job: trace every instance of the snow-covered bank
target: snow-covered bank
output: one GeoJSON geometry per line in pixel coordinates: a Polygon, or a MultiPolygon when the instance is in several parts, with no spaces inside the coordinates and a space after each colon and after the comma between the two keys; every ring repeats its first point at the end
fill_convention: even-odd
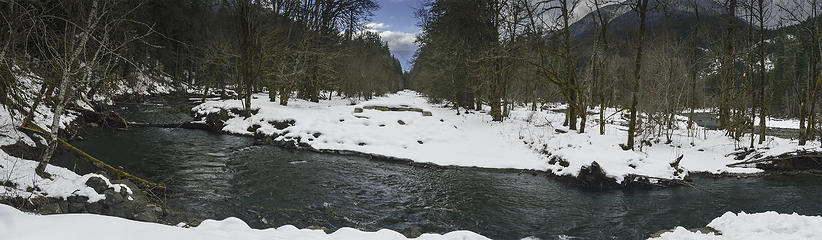
{"type": "MultiPolygon", "coordinates": [[[[28,111],[29,106],[41,98],[43,79],[35,74],[15,68],[16,80],[14,89],[17,103],[13,103],[9,106],[0,105],[0,184],[0,201],[31,211],[43,213],[88,212],[121,216],[148,221],[154,221],[165,212],[157,205],[149,202],[141,191],[126,180],[109,181],[105,176],[98,174],[79,175],[66,168],[48,165],[45,170],[52,178],[42,178],[35,173],[38,159],[47,143],[41,135],[23,131],[19,128],[23,123],[28,111]]],[[[106,105],[114,105],[113,98],[129,96],[146,96],[158,94],[168,94],[174,91],[166,75],[137,73],[133,81],[125,80],[104,84],[95,94],[82,89],[64,111],[59,126],[61,136],[72,136],[89,121],[99,121],[94,111],[93,104],[106,105]]],[[[40,103],[32,114],[31,122],[38,126],[48,129],[53,119],[52,101],[46,99],[40,103]]]]}
{"type": "MultiPolygon", "coordinates": [[[[198,227],[187,228],[134,221],[116,217],[88,214],[34,215],[21,212],[9,206],[0,204],[0,239],[32,240],[49,239],[69,240],[73,239],[106,238],[113,237],[117,239],[192,240],[242,239],[247,240],[261,239],[270,240],[280,239],[299,240],[330,239],[387,240],[408,238],[397,232],[385,229],[375,232],[365,232],[350,228],[342,228],[332,233],[328,234],[320,230],[299,229],[290,225],[267,229],[253,229],[240,219],[234,218],[228,218],[224,220],[205,220],[198,227]]],[[[447,239],[452,240],[483,240],[489,238],[467,231],[454,231],[443,235],[435,234],[424,234],[414,239],[427,240],[447,239]]]]}
{"type": "MultiPolygon", "coordinates": [[[[768,127],[774,128],[795,129],[799,129],[800,122],[799,119],[786,119],[767,117],[765,126],[768,127]]],[[[754,122],[758,126],[760,119],[758,116],[754,122]]]]}
{"type": "MultiPolygon", "coordinates": [[[[49,197],[63,199],[73,196],[87,197],[89,203],[95,202],[105,199],[105,195],[98,193],[92,188],[84,184],[92,177],[99,177],[110,187],[119,192],[123,189],[130,194],[131,190],[123,184],[112,184],[103,175],[93,174],[79,175],[65,168],[49,165],[45,170],[52,175],[52,179],[44,179],[37,175],[34,170],[39,162],[11,156],[0,149],[0,186],[0,198],[13,198],[18,197],[28,199],[36,197],[49,197]]],[[[21,131],[18,127],[22,125],[26,113],[0,105],[0,146],[5,146],[17,144],[33,148],[39,145],[46,145],[46,140],[39,135],[27,134],[21,131]]],[[[20,98],[30,104],[38,97],[38,91],[43,79],[31,73],[20,73],[17,77],[17,87],[21,92],[20,98]]],[[[32,123],[45,128],[50,125],[53,115],[53,111],[46,103],[40,103],[34,113],[32,123]]],[[[73,110],[67,110],[61,118],[60,125],[61,130],[66,129],[82,115],[78,112],[73,110]]],[[[92,108],[83,94],[75,103],[79,107],[88,110],[92,108]]],[[[129,92],[147,93],[150,88],[145,88],[136,91],[132,90],[129,92]]],[[[32,154],[32,156],[39,156],[39,154],[32,154]]],[[[123,85],[122,89],[129,88],[123,85]]]]}
{"type": "Polygon", "coordinates": [[[52,179],[45,179],[34,173],[38,162],[19,158],[11,156],[0,150],[0,191],[0,199],[5,198],[13,198],[18,197],[28,199],[36,197],[48,197],[65,199],[71,196],[80,196],[87,197],[89,203],[97,202],[106,198],[105,195],[97,192],[91,187],[87,186],[86,183],[91,177],[99,177],[108,187],[113,188],[115,192],[127,191],[130,195],[133,191],[123,184],[113,184],[104,176],[97,174],[93,174],[79,175],[65,168],[51,165],[47,166],[46,171],[51,174],[52,179]]]}
{"type": "MultiPolygon", "coordinates": [[[[127,96],[146,96],[160,94],[167,94],[178,91],[170,85],[170,78],[165,74],[157,74],[146,71],[136,73],[135,78],[130,81],[125,80],[116,82],[114,86],[108,86],[106,93],[98,92],[92,96],[86,96],[88,92],[82,91],[73,102],[73,105],[85,111],[94,111],[92,104],[101,104],[114,105],[113,98],[127,96]]],[[[39,136],[30,137],[19,130],[28,109],[15,109],[0,105],[0,146],[6,146],[21,143],[34,148],[37,144],[46,145],[45,139],[39,136]]],[[[23,106],[33,104],[40,97],[40,89],[43,83],[43,79],[32,72],[25,72],[16,67],[16,89],[19,89],[18,95],[20,101],[24,102],[23,106]]],[[[52,122],[54,112],[49,103],[41,102],[34,111],[31,121],[36,125],[48,129],[52,122]]],[[[82,115],[78,110],[67,107],[60,119],[60,129],[65,130],[82,115]]]]}
{"type": "Polygon", "coordinates": [[[681,179],[690,171],[714,173],[754,173],[762,171],[755,168],[730,168],[727,164],[800,150],[820,151],[818,142],[799,148],[794,140],[771,137],[753,153],[742,159],[735,159],[734,151],[746,144],[733,141],[722,131],[699,129],[687,132],[684,121],[679,121],[680,129],[670,132],[671,139],[657,139],[650,136],[638,136],[646,141],[638,151],[623,151],[619,145],[626,142],[627,136],[621,115],[613,109],[607,109],[606,135],[599,135],[597,120],[593,115],[588,118],[587,133],[568,132],[562,125],[564,113],[547,110],[533,112],[524,107],[515,108],[503,123],[493,122],[487,113],[458,114],[453,110],[428,103],[426,98],[413,91],[402,91],[359,103],[346,99],[334,98],[316,103],[294,99],[286,107],[269,101],[267,95],[257,93],[251,103],[256,113],[246,118],[236,114],[243,104],[238,100],[222,100],[208,101],[191,109],[205,122],[204,116],[221,114],[227,119],[219,125],[222,131],[236,134],[270,136],[277,141],[292,141],[318,150],[344,150],[405,159],[432,164],[492,168],[505,168],[549,171],[558,175],[577,176],[594,162],[601,166],[606,176],[621,182],[625,177],[633,174],[668,179],[681,179]],[[419,111],[383,111],[378,107],[394,107],[413,108],[419,111]],[[678,169],[671,164],[680,156],[684,156],[678,169]],[[432,112],[428,117],[423,112],[432,112]]]}
{"type": "MultiPolygon", "coordinates": [[[[441,165],[470,166],[493,168],[508,168],[546,170],[549,164],[538,154],[519,142],[505,137],[505,130],[501,124],[490,123],[484,114],[455,115],[453,110],[435,107],[427,103],[425,99],[412,92],[402,92],[353,105],[347,100],[337,98],[316,103],[296,99],[290,101],[288,106],[281,106],[277,103],[268,101],[267,96],[260,94],[251,102],[255,109],[259,109],[258,113],[246,119],[231,113],[222,130],[231,133],[248,135],[259,134],[276,136],[276,140],[298,139],[316,149],[344,150],[375,154],[441,165]],[[367,109],[355,114],[355,108],[364,108],[368,106],[400,106],[400,105],[432,112],[432,116],[423,116],[421,112],[409,111],[398,112],[367,109]]],[[[209,101],[193,109],[200,115],[219,112],[224,109],[242,109],[242,103],[238,100],[226,100],[224,101],[209,101]]]]}
{"type": "Polygon", "coordinates": [[[728,212],[712,221],[706,226],[718,230],[720,234],[712,233],[692,232],[682,227],[677,227],[671,232],[662,233],[658,238],[651,238],[658,240],[746,240],[754,239],[769,240],[794,239],[792,240],[813,239],[822,239],[822,217],[818,216],[806,216],[795,214],[782,214],[770,212],[748,214],[743,212],[736,214],[728,212]]]}

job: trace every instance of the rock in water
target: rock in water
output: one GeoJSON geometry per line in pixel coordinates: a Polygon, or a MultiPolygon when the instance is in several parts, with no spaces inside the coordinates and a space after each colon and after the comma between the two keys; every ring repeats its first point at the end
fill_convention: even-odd
{"type": "Polygon", "coordinates": [[[617,184],[615,179],[607,177],[600,165],[595,161],[589,166],[583,166],[580,170],[578,178],[586,187],[598,189],[603,189],[614,188],[620,184],[617,184]]]}
{"type": "Polygon", "coordinates": [[[109,185],[102,178],[98,177],[90,177],[84,184],[94,189],[96,193],[103,194],[105,190],[109,188],[109,185]]]}

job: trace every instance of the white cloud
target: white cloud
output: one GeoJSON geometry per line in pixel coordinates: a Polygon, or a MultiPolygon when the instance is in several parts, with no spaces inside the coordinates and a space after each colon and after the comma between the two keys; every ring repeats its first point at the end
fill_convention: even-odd
{"type": "Polygon", "coordinates": [[[378,23],[372,22],[364,25],[366,28],[376,30],[385,29],[390,27],[390,25],[383,23],[378,23]]]}
{"type": "Polygon", "coordinates": [[[402,51],[412,51],[416,49],[416,44],[414,43],[416,39],[416,35],[412,33],[389,31],[379,31],[378,33],[383,40],[388,42],[388,45],[391,50],[402,51]]]}
{"type": "Polygon", "coordinates": [[[401,62],[407,71],[410,66],[410,60],[414,53],[418,47],[415,42],[416,38],[416,33],[401,32],[384,30],[384,31],[370,29],[366,31],[376,32],[379,34],[382,40],[387,42],[390,50],[401,62]]]}

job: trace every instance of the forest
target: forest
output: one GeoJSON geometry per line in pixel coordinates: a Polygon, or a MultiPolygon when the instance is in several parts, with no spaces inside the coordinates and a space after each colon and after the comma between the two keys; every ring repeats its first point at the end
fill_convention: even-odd
{"type": "Polygon", "coordinates": [[[604,134],[605,108],[616,107],[630,119],[626,149],[633,149],[637,132],[654,131],[657,137],[675,126],[676,115],[685,113],[691,128],[695,109],[718,108],[719,127],[737,140],[746,133],[759,134],[759,145],[764,141],[767,116],[800,118],[800,145],[809,140],[818,140],[817,102],[820,80],[819,2],[813,1],[782,1],[748,0],[714,1],[707,0],[633,1],[623,2],[600,0],[587,2],[575,0],[535,1],[492,1],[429,1],[417,12],[422,30],[418,40],[420,45],[410,76],[413,87],[436,99],[452,102],[456,108],[479,109],[484,103],[491,107],[489,113],[495,121],[503,121],[514,106],[529,104],[534,111],[540,103],[561,101],[568,104],[564,125],[581,133],[586,131],[587,110],[598,110],[599,133],[604,134]],[[589,7],[593,11],[577,22],[572,15],[577,8],[589,7]],[[773,27],[771,22],[779,22],[781,27],[773,27]]]}

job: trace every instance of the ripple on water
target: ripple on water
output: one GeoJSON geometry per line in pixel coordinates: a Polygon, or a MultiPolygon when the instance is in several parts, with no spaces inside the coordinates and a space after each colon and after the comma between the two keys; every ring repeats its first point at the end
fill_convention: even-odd
{"type": "MultiPolygon", "coordinates": [[[[534,239],[641,239],[654,232],[676,226],[700,227],[727,211],[759,212],[768,210],[809,215],[822,215],[822,177],[718,178],[695,177],[696,188],[680,188],[630,192],[622,191],[591,192],[542,176],[473,169],[420,167],[375,161],[355,156],[336,156],[256,144],[252,138],[214,134],[198,130],[178,129],[168,130],[147,128],[124,131],[89,129],[84,141],[77,142],[76,146],[111,164],[148,179],[159,181],[180,192],[179,197],[168,200],[169,205],[179,208],[199,219],[235,216],[247,221],[252,227],[275,227],[288,224],[304,227],[315,225],[329,228],[352,227],[368,230],[386,228],[401,231],[410,226],[425,232],[445,232],[463,229],[473,231],[495,239],[517,239],[530,236],[534,239]]],[[[71,155],[63,153],[53,163],[71,168],[75,161],[71,155]]],[[[96,171],[92,166],[78,166],[80,173],[96,171]]]]}

